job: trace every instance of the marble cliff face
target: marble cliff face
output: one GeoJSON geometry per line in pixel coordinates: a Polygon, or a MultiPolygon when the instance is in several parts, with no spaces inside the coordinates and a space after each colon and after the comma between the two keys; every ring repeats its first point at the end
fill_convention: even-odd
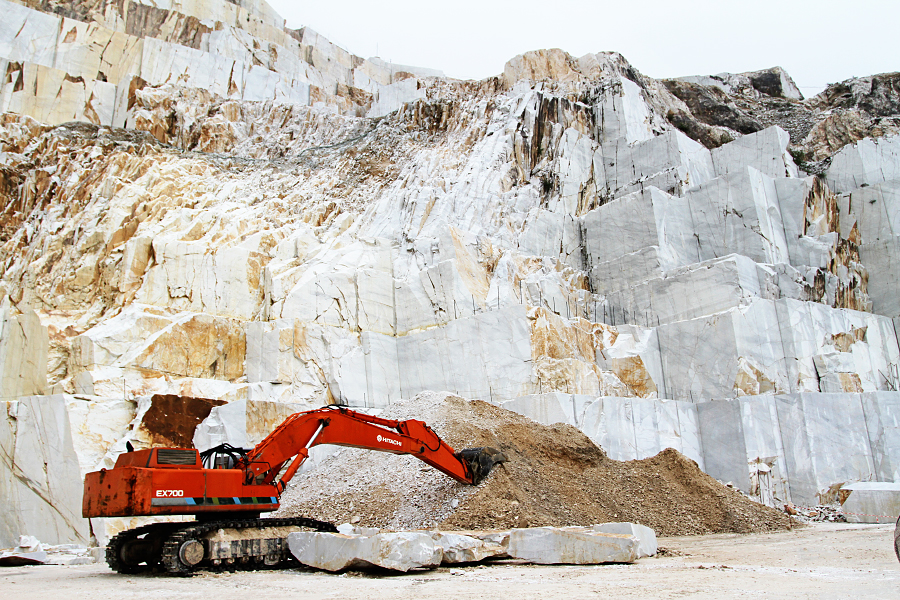
{"type": "Polygon", "coordinates": [[[631,459],[675,446],[710,473],[766,500],[810,503],[836,483],[861,480],[900,481],[900,395],[897,390],[900,235],[900,75],[888,74],[843,82],[806,101],[783,69],[658,81],[643,76],[619,54],[606,52],[575,58],[560,50],[533,51],[510,60],[500,76],[477,82],[447,79],[436,71],[356,57],[309,29],[293,30],[262,0],[0,2],[0,198],[4,207],[0,224],[0,402],[0,498],[13,509],[0,518],[0,547],[24,532],[48,541],[102,540],[121,524],[80,519],[81,474],[111,463],[130,443],[254,444],[290,412],[333,402],[374,410],[430,389],[496,402],[537,419],[577,425],[617,459],[631,459]]]}

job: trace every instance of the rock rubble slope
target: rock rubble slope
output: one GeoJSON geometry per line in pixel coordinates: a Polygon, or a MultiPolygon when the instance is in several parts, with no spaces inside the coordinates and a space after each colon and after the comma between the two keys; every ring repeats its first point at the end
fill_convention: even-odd
{"type": "Polygon", "coordinates": [[[81,474],[112,463],[127,443],[255,444],[289,412],[336,402],[375,412],[432,389],[503,405],[543,422],[574,425],[616,460],[646,459],[671,446],[711,474],[770,504],[810,505],[844,481],[900,481],[897,266],[900,262],[897,192],[899,149],[896,73],[849,80],[805,101],[782,68],[663,81],[648,78],[614,51],[574,57],[561,50],[537,50],[512,58],[501,75],[476,82],[449,79],[432,70],[355,57],[308,28],[293,31],[261,0],[150,3],[139,0],[64,3],[0,0],[0,206],[0,382],[5,412],[0,424],[0,496],[10,509],[0,520],[0,546],[28,533],[50,543],[104,541],[123,521],[87,523],[78,517],[81,474]]]}

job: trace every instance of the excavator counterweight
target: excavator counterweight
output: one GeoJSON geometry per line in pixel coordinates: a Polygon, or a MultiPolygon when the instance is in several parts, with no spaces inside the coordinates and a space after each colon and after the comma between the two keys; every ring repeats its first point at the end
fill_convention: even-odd
{"type": "Polygon", "coordinates": [[[86,474],[82,510],[84,518],[193,515],[199,520],[193,523],[160,523],[119,533],[107,546],[107,561],[117,572],[130,573],[162,567],[170,573],[183,574],[201,567],[254,563],[274,565],[288,558],[283,527],[301,527],[334,532],[334,525],[309,519],[258,519],[261,512],[277,511],[281,494],[315,445],[328,444],[412,455],[462,483],[477,484],[487,476],[495,464],[505,462],[508,458],[495,448],[472,448],[456,452],[422,421],[412,420],[399,421],[384,419],[344,408],[327,407],[291,415],[254,448],[249,451],[224,444],[201,453],[197,449],[153,448],[127,452],[119,456],[114,468],[86,474]],[[265,534],[274,528],[279,528],[278,536],[265,534]]]}

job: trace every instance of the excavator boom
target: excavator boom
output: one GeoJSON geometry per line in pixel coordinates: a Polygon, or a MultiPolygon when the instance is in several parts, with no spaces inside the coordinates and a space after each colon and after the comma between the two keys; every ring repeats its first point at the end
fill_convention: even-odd
{"type": "Polygon", "coordinates": [[[277,484],[282,490],[308,455],[308,449],[316,445],[328,444],[360,448],[400,454],[411,454],[461,483],[477,484],[482,477],[480,471],[474,470],[468,459],[459,456],[424,422],[416,420],[399,421],[384,419],[342,408],[313,410],[292,415],[254,448],[241,465],[247,473],[268,483],[278,474],[282,465],[294,456],[293,462],[277,484]]]}

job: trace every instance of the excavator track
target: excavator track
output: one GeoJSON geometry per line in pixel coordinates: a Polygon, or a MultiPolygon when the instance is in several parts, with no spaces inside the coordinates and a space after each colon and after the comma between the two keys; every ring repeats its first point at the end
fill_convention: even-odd
{"type": "Polygon", "coordinates": [[[183,525],[179,523],[154,523],[120,532],[108,541],[106,551],[106,560],[111,569],[123,574],[133,574],[150,571],[159,567],[163,540],[168,533],[183,525]]]}
{"type": "Polygon", "coordinates": [[[214,540],[205,537],[218,530],[241,530],[289,527],[304,528],[327,532],[337,532],[334,524],[301,517],[276,519],[224,519],[211,521],[180,523],[157,523],[123,532],[111,539],[107,547],[107,562],[112,569],[125,575],[163,570],[172,575],[189,575],[198,569],[225,570],[271,568],[290,560],[286,539],[282,537],[214,540]]]}

